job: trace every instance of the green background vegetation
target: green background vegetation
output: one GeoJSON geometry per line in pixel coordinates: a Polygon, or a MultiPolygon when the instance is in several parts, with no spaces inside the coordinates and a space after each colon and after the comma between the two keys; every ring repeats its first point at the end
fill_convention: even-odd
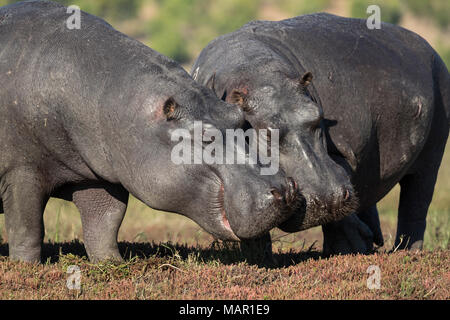
{"type": "MultiPolygon", "coordinates": [[[[362,18],[367,17],[366,8],[372,4],[380,5],[381,15],[383,21],[401,25],[409,19],[408,25],[414,26],[416,18],[431,30],[432,35],[425,38],[436,48],[448,65],[450,64],[450,36],[449,32],[450,16],[450,0],[315,0],[177,0],[55,0],[66,5],[75,4],[85,11],[103,18],[120,30],[144,42],[156,50],[174,59],[183,64],[190,64],[203,47],[210,41],[219,35],[234,31],[247,22],[258,19],[277,20],[307,13],[325,11],[341,15],[362,18]]],[[[19,1],[13,0],[0,0],[0,6],[19,1]]]]}

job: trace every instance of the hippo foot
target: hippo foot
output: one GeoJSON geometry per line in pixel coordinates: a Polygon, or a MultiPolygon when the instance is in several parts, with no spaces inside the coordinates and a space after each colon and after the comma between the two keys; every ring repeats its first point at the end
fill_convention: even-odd
{"type": "Polygon", "coordinates": [[[118,251],[116,252],[111,252],[107,253],[105,252],[93,254],[94,253],[88,253],[89,260],[90,262],[95,264],[100,263],[106,263],[119,264],[124,262],[124,260],[118,251]]]}
{"type": "Polygon", "coordinates": [[[324,236],[323,251],[323,255],[329,257],[327,256],[342,254],[369,254],[373,252],[373,247],[374,237],[372,232],[368,226],[358,218],[357,214],[352,214],[339,221],[330,223],[322,226],[324,236]]]}
{"type": "Polygon", "coordinates": [[[12,261],[16,261],[25,262],[33,264],[40,263],[41,261],[41,249],[40,247],[30,248],[13,248],[13,246],[12,245],[9,249],[9,259],[12,261]]]}
{"type": "Polygon", "coordinates": [[[419,239],[412,242],[410,238],[403,236],[398,236],[395,243],[393,247],[389,252],[392,253],[401,250],[419,251],[423,250],[423,239],[419,239]]]}

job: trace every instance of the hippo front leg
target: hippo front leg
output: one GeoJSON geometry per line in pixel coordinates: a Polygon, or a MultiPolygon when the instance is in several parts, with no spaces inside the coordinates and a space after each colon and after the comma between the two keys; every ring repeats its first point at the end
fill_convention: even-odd
{"type": "Polygon", "coordinates": [[[119,252],[117,242],[117,235],[125,213],[127,205],[129,193],[121,186],[110,184],[101,184],[84,187],[74,191],[73,196],[73,201],[79,210],[81,215],[84,244],[90,261],[94,263],[107,260],[122,261],[122,258],[119,252]]]}
{"type": "Polygon", "coordinates": [[[338,254],[355,254],[359,253],[364,254],[370,254],[373,250],[373,243],[382,246],[383,244],[383,237],[381,231],[378,214],[376,206],[372,206],[371,208],[358,214],[352,214],[339,221],[326,224],[322,226],[324,236],[323,251],[323,255],[328,256],[338,254]]]}
{"type": "Polygon", "coordinates": [[[249,263],[254,264],[268,266],[274,266],[277,264],[272,252],[272,243],[270,233],[267,233],[262,236],[258,238],[254,239],[245,240],[241,240],[240,245],[241,251],[244,257],[249,263]]]}
{"type": "Polygon", "coordinates": [[[1,195],[5,212],[5,220],[6,232],[8,237],[9,257],[13,260],[36,263],[40,262],[41,254],[41,248],[44,235],[43,214],[48,197],[44,192],[43,179],[40,173],[31,168],[23,168],[23,167],[11,171],[1,179],[0,184],[1,195]]]}

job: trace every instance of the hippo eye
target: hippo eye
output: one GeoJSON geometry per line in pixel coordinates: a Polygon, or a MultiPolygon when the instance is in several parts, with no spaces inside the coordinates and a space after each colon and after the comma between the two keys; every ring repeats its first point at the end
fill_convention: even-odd
{"type": "Polygon", "coordinates": [[[163,107],[163,111],[166,117],[167,121],[175,120],[179,119],[180,115],[180,107],[176,101],[172,98],[169,98],[165,103],[163,107]]]}

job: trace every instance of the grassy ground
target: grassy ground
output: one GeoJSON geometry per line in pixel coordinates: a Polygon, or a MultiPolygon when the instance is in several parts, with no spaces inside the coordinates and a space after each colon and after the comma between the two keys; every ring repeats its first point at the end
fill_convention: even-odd
{"type": "Polygon", "coordinates": [[[320,227],[293,234],[286,234],[278,230],[273,230],[274,249],[278,267],[269,269],[246,263],[239,249],[227,244],[214,242],[212,237],[187,218],[173,214],[154,211],[132,198],[123,224],[119,233],[120,249],[127,261],[121,265],[93,265],[88,262],[82,243],[81,225],[79,215],[72,203],[52,199],[47,206],[44,217],[46,230],[43,265],[32,266],[7,260],[7,239],[4,230],[4,215],[0,216],[0,237],[4,237],[0,245],[0,299],[206,299],[365,299],[450,299],[450,147],[447,146],[433,200],[428,216],[424,252],[419,253],[405,252],[386,253],[392,248],[396,227],[396,210],[399,189],[395,189],[379,204],[381,223],[386,244],[373,255],[338,256],[327,259],[321,257],[322,235],[320,227]],[[69,265],[78,265],[81,271],[81,290],[68,290],[65,284],[69,276],[66,272],[69,265]],[[367,268],[371,265],[379,266],[381,273],[381,289],[371,291],[367,286],[367,268]]]}
{"type": "Polygon", "coordinates": [[[450,299],[450,271],[448,262],[450,257],[449,250],[439,250],[417,253],[398,252],[393,254],[379,253],[368,256],[338,256],[322,260],[317,252],[286,252],[275,255],[283,267],[270,269],[260,268],[240,261],[238,252],[226,248],[216,249],[203,249],[177,245],[121,244],[122,253],[135,257],[120,265],[103,264],[91,265],[83,256],[83,246],[79,243],[61,245],[45,245],[45,254],[49,259],[49,263],[31,266],[23,263],[11,262],[6,257],[0,258],[0,276],[1,282],[0,299],[450,299]],[[70,290],[65,286],[69,276],[66,272],[70,265],[76,265],[81,269],[80,290],[70,290]],[[372,265],[380,266],[380,289],[369,289],[367,285],[369,277],[367,270],[372,265]],[[65,254],[66,250],[76,254],[65,254]]]}

